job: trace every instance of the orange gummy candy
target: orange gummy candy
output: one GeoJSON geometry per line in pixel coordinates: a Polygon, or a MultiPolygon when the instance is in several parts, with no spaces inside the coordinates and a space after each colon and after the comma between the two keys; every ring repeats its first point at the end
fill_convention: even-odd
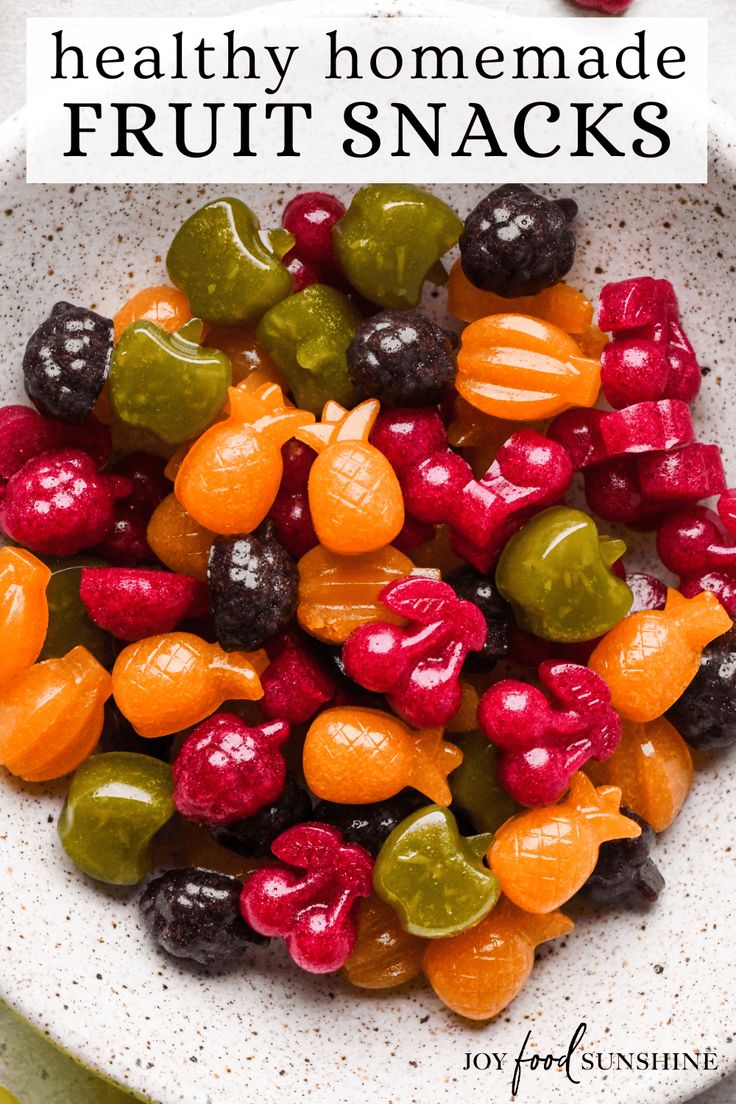
{"type": "Polygon", "coordinates": [[[122,333],[130,324],[136,321],[146,320],[154,323],[168,333],[172,333],[192,319],[192,314],[186,297],[183,292],[173,287],[160,285],[142,289],[126,302],[113,317],[115,344],[119,339],[122,333]]]}
{"type": "Polygon", "coordinates": [[[600,387],[600,361],[583,357],[576,342],[561,329],[546,322],[520,314],[499,314],[483,318],[469,325],[463,332],[458,359],[457,389],[462,397],[485,413],[517,421],[529,421],[550,417],[572,406],[590,407],[595,403],[600,387]]]}
{"type": "Polygon", "coordinates": [[[491,292],[479,289],[468,280],[462,269],[461,263],[458,259],[451,269],[448,280],[448,313],[467,324],[494,314],[510,313],[527,315],[551,323],[568,333],[576,335],[584,333],[593,323],[594,305],[581,292],[561,282],[534,295],[506,298],[491,292]]]}
{"type": "Polygon", "coordinates": [[[530,975],[534,962],[534,953],[537,945],[569,933],[574,927],[573,921],[560,912],[555,911],[543,916],[529,914],[517,908],[503,896],[494,909],[475,926],[455,936],[431,941],[424,955],[424,971],[429,982],[438,997],[456,1013],[474,1020],[488,1020],[500,1013],[519,993],[530,975]]]}
{"type": "Polygon", "coordinates": [[[104,704],[112,690],[111,676],[85,647],[77,646],[62,658],[51,659],[27,668],[0,692],[0,764],[26,781],[37,782],[58,778],[75,769],[91,752],[99,739],[104,719],[104,704]]]}
{"type": "Polygon", "coordinates": [[[395,472],[386,457],[367,440],[380,409],[379,400],[369,399],[349,411],[332,400],[324,406],[321,423],[299,428],[294,435],[319,453],[311,469],[308,484],[309,505],[315,530],[321,543],[332,551],[342,555],[354,555],[377,550],[390,543],[399,533],[404,523],[404,508],[402,492],[395,472]]]}
{"type": "Polygon", "coordinates": [[[359,901],[357,913],[358,933],[356,945],[341,971],[344,977],[355,987],[377,990],[396,987],[417,977],[421,971],[424,952],[428,941],[404,930],[394,909],[376,894],[359,901]]]}
{"type": "Polygon", "coordinates": [[[704,591],[689,600],[673,589],[669,589],[665,610],[641,611],[626,617],[607,633],[594,650],[588,665],[605,680],[611,692],[611,704],[618,713],[632,721],[647,722],[661,716],[681,695],[698,672],[702,648],[731,627],[731,619],[712,592],[704,591]]]}
{"type": "Polygon", "coordinates": [[[19,548],[3,547],[0,551],[0,687],[5,685],[34,662],[42,650],[48,627],[48,610],[46,588],[52,572],[47,566],[29,552],[19,548]]]}
{"type": "Polygon", "coordinates": [[[339,707],[325,710],[313,721],[307,734],[303,752],[303,768],[307,785],[318,798],[340,803],[370,803],[386,799],[407,786],[412,786],[436,804],[448,805],[452,799],[446,776],[462,762],[462,752],[454,745],[443,740],[443,730],[439,728],[413,731],[396,717],[378,710],[358,707],[339,707]]]}
{"type": "Polygon", "coordinates": [[[343,643],[354,629],[363,624],[385,620],[400,625],[403,621],[379,603],[378,596],[382,589],[391,582],[412,573],[414,566],[410,559],[390,545],[374,552],[349,557],[337,555],[319,544],[303,556],[298,565],[299,581],[297,617],[301,626],[314,637],[328,643],[343,643]]]}
{"type": "Polygon", "coordinates": [[[214,534],[201,526],[190,516],[173,493],[162,500],[155,510],[148,524],[147,540],[153,552],[171,571],[192,576],[206,582],[209,556],[214,534]]]}
{"type": "Polygon", "coordinates": [[[212,644],[191,633],[173,632],[143,639],[124,648],[116,660],[112,674],[113,693],[118,707],[140,735],[149,738],[169,735],[197,723],[217,710],[224,700],[255,700],[263,696],[259,675],[268,663],[265,653],[226,652],[217,644],[212,644]]]}
{"type": "Polygon", "coordinates": [[[314,414],[287,405],[280,387],[275,384],[264,384],[253,392],[242,386],[229,389],[229,417],[213,425],[197,439],[182,460],[175,480],[175,493],[187,512],[204,527],[218,534],[248,533],[257,527],[267,514],[278,492],[283,470],[281,448],[295,433],[298,428],[314,420],[314,414]]]}
{"type": "Polygon", "coordinates": [[[605,762],[588,761],[585,770],[595,785],[609,784],[621,788],[622,803],[647,821],[656,832],[661,832],[669,826],[679,813],[689,793],[693,779],[693,765],[692,756],[686,743],[670,722],[664,716],[644,724],[624,720],[621,740],[614,755],[605,762]]]}
{"type": "Polygon", "coordinates": [[[204,341],[206,346],[215,348],[225,353],[231,361],[233,385],[245,384],[247,390],[253,390],[262,385],[275,383],[285,391],[289,387],[276,364],[255,337],[255,327],[243,326],[226,327],[208,326],[204,341]]]}
{"type": "Polygon", "coordinates": [[[489,864],[501,883],[502,892],[527,913],[551,913],[577,893],[593,871],[597,861],[599,846],[609,840],[639,837],[641,830],[638,825],[620,813],[621,790],[614,786],[604,786],[597,790],[585,774],[578,772],[573,777],[570,792],[559,804],[531,809],[509,819],[498,830],[487,856],[489,864]]]}

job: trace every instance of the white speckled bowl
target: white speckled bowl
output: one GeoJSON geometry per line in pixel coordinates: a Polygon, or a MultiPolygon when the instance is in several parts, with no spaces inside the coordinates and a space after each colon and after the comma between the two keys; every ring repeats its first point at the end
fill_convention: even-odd
{"type": "MultiPolygon", "coordinates": [[[[525,1073],[518,1104],[645,1104],[676,1104],[733,1068],[733,995],[736,985],[732,930],[736,821],[731,808],[736,758],[725,753],[703,767],[684,813],[660,842],[657,857],[668,883],[660,904],[648,914],[626,912],[607,918],[586,912],[570,937],[545,949],[525,991],[496,1022],[476,1027],[445,1012],[426,987],[381,996],[349,991],[337,977],[312,978],[291,967],[280,947],[253,951],[241,972],[212,977],[162,957],[140,930],[135,893],[106,890],[82,877],[68,862],[56,840],[55,823],[64,786],[25,786],[3,777],[0,828],[3,881],[0,897],[0,996],[56,1042],[96,1070],[163,1104],[238,1104],[251,1099],[277,1104],[310,1094],[322,1104],[368,1100],[389,1104],[464,1104],[481,1099],[511,1100],[510,1072],[464,1072],[465,1051],[517,1053],[528,1030],[540,1053],[562,1053],[579,1022],[588,1023],[587,1050],[717,1052],[718,1072],[582,1073],[580,1086],[572,1086],[559,1071],[525,1073]]],[[[192,207],[229,190],[242,196],[265,218],[277,220],[284,193],[269,187],[39,187],[25,184],[22,126],[16,119],[0,132],[0,265],[1,401],[21,399],[20,360],[25,341],[56,299],[66,298],[111,314],[133,290],[166,278],[162,260],[172,233],[192,207]]],[[[708,187],[576,187],[568,189],[580,203],[579,252],[572,278],[593,297],[606,280],[642,273],[666,275],[677,285],[690,335],[708,372],[696,412],[700,432],[723,446],[733,472],[736,459],[731,340],[734,318],[736,143],[732,122],[716,111],[708,187]]],[[[464,214],[481,197],[481,187],[436,189],[464,214]]]]}

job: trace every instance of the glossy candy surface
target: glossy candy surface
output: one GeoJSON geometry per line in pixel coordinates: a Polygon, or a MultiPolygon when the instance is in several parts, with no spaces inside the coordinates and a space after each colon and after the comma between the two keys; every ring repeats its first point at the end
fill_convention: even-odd
{"type": "Polygon", "coordinates": [[[665,398],[692,401],[700,390],[701,376],[696,356],[682,326],[676,294],[669,280],[639,277],[605,285],[600,294],[598,322],[602,330],[613,333],[613,338],[602,352],[601,381],[605,398],[613,407],[624,407],[641,401],[665,398]]]}
{"type": "Polygon", "coordinates": [[[120,653],[113,669],[113,692],[119,709],[142,737],[156,737],[170,734],[197,723],[212,713],[226,700],[255,700],[263,695],[258,674],[265,664],[259,653],[225,652],[216,644],[211,644],[191,633],[173,632],[148,638],[129,645],[120,653]]]}
{"type": "Polygon", "coordinates": [[[628,613],[632,603],[631,592],[625,582],[612,573],[611,566],[626,552],[624,541],[599,536],[594,520],[582,511],[561,506],[547,509],[530,520],[510,539],[501,556],[496,572],[496,583],[501,594],[513,605],[518,625],[525,630],[545,639],[564,642],[574,642],[594,639],[610,629],[628,613]]]}
{"type": "Polygon", "coordinates": [[[272,505],[278,491],[283,469],[281,448],[300,426],[313,421],[312,414],[287,405],[280,387],[274,384],[266,384],[251,392],[241,386],[229,390],[229,417],[211,427],[194,443],[183,459],[175,479],[175,493],[181,505],[202,526],[214,532],[226,535],[250,532],[259,525],[272,505]]]}
{"type": "Polygon", "coordinates": [[[458,598],[450,586],[442,581],[414,576],[392,582],[378,595],[381,604],[409,623],[404,629],[383,621],[357,628],[348,638],[343,647],[343,660],[348,676],[369,690],[388,694],[391,707],[410,724],[420,727],[446,724],[457,713],[461,698],[460,675],[468,651],[482,649],[487,633],[485,619],[476,605],[458,598]]]}
{"type": "Polygon", "coordinates": [[[456,1013],[473,1020],[487,1020],[497,1016],[518,994],[532,971],[535,947],[539,944],[569,933],[574,926],[572,921],[560,912],[551,912],[546,916],[530,915],[502,897],[494,909],[474,927],[451,938],[433,941],[425,951],[424,970],[430,984],[439,998],[456,1013]]]}
{"type": "Polygon", "coordinates": [[[736,632],[732,629],[704,648],[697,673],[688,687],[668,711],[667,717],[690,746],[696,749],[707,750],[729,747],[736,742],[736,632]]]}
{"type": "Polygon", "coordinates": [[[289,725],[280,720],[257,726],[248,726],[234,713],[218,712],[197,726],[184,742],[173,766],[174,802],[178,811],[189,819],[210,825],[222,825],[245,819],[276,800],[284,790],[285,764],[279,749],[289,736],[289,725]]]}
{"type": "Polygon", "coordinates": [[[270,638],[284,629],[292,618],[297,608],[298,576],[296,566],[275,537],[273,524],[266,521],[253,533],[240,536],[215,538],[209,558],[208,577],[210,603],[217,641],[227,650],[259,648],[270,638]]]}
{"type": "Polygon", "coordinates": [[[312,449],[298,441],[290,441],[282,448],[283,474],[279,489],[268,516],[274,525],[277,538],[289,555],[298,560],[319,543],[312,521],[308,498],[308,480],[310,471],[316,455],[312,449]]]}
{"type": "Polygon", "coordinates": [[[232,378],[230,361],[225,354],[201,344],[203,329],[201,323],[191,322],[178,333],[168,333],[151,321],[139,321],[128,326],[115,347],[110,368],[110,393],[115,412],[123,422],[146,429],[170,444],[178,444],[197,436],[216,417],[225,400],[232,378]]]}
{"type": "Polygon", "coordinates": [[[217,968],[228,967],[239,961],[253,944],[268,942],[245,925],[240,913],[239,900],[243,885],[239,879],[216,871],[190,867],[167,871],[151,881],[141,897],[140,906],[142,916],[149,933],[166,952],[178,958],[190,959],[203,965],[217,968]]]}
{"type": "Polygon", "coordinates": [[[68,855],[83,872],[100,881],[117,885],[137,885],[149,872],[151,867],[150,842],[153,836],[173,815],[174,809],[171,798],[171,772],[169,766],[150,756],[123,752],[109,752],[91,757],[75,772],[58,825],[59,838],[68,855]]]}
{"type": "MultiPolygon", "coordinates": [[[[206,204],[185,221],[173,239],[166,258],[167,270],[172,280],[185,294],[195,316],[218,324],[235,325],[257,321],[265,311],[287,295],[291,289],[291,278],[280,258],[283,252],[265,244],[256,215],[240,199],[222,198],[206,204]]],[[[288,233],[284,241],[284,253],[294,242],[288,233]]]]}
{"type": "Polygon", "coordinates": [[[499,879],[503,893],[520,908],[532,913],[551,913],[576,894],[596,867],[599,846],[607,840],[638,837],[641,828],[620,813],[621,790],[614,786],[602,786],[597,790],[586,776],[579,772],[573,776],[570,792],[561,803],[524,812],[506,822],[498,831],[488,854],[489,865],[499,879]]]}
{"type": "Polygon", "coordinates": [[[58,778],[75,769],[90,754],[98,740],[103,726],[104,704],[111,692],[111,676],[84,647],[77,646],[61,659],[51,659],[27,668],[5,687],[0,698],[0,763],[13,773],[28,781],[35,782],[58,778]]]}
{"type": "Polygon", "coordinates": [[[345,404],[353,404],[358,394],[349,380],[346,353],[362,317],[348,297],[335,289],[322,284],[314,284],[278,303],[265,314],[257,328],[258,339],[281,370],[299,407],[318,413],[330,399],[345,404]]]}
{"type": "Polygon", "coordinates": [[[291,630],[273,637],[267,643],[266,648],[269,658],[269,664],[260,677],[264,695],[259,705],[267,717],[278,718],[297,725],[311,719],[318,710],[332,700],[337,689],[335,680],[309,648],[305,637],[297,631],[291,630]]]}
{"type": "Polygon", "coordinates": [[[730,615],[736,614],[736,541],[718,515],[703,506],[693,506],[676,513],[664,521],[657,533],[657,552],[664,565],[679,577],[679,589],[687,598],[706,590],[713,592],[730,615]]]}
{"type": "Polygon", "coordinates": [[[316,973],[332,972],[342,966],[355,946],[357,935],[355,908],[357,900],[371,893],[372,858],[356,844],[344,844],[338,831],[327,825],[308,822],[289,829],[273,841],[272,852],[281,863],[266,865],[248,877],[241,896],[241,910],[246,923],[264,935],[284,937],[291,958],[305,970],[316,973]]]}
{"type": "Polygon", "coordinates": [[[110,430],[92,417],[80,425],[73,425],[47,418],[31,408],[16,404],[0,407],[0,478],[4,482],[17,472],[27,461],[43,453],[69,447],[87,452],[99,467],[105,467],[110,458],[111,448],[110,430]]]}
{"type": "Polygon", "coordinates": [[[157,570],[93,567],[82,567],[81,572],[80,596],[93,623],[121,640],[135,641],[146,637],[171,631],[184,619],[201,616],[207,612],[207,592],[203,584],[192,577],[157,570]]]}
{"type": "Polygon", "coordinates": [[[595,404],[600,385],[600,364],[596,359],[583,357],[579,347],[572,338],[558,327],[523,315],[498,314],[471,323],[463,332],[458,359],[457,391],[467,401],[485,413],[498,417],[521,421],[531,421],[552,416],[573,405],[587,407],[595,404]]]}
{"type": "Polygon", "coordinates": [[[664,887],[664,880],[659,870],[650,857],[650,852],[655,842],[655,835],[651,826],[629,808],[622,808],[622,812],[641,827],[641,834],[638,838],[612,841],[602,844],[595,870],[580,891],[588,898],[598,903],[608,905],[623,903],[650,904],[657,900],[664,887]]]}
{"type": "Polygon", "coordinates": [[[0,688],[10,683],[12,679],[34,663],[41,653],[47,633],[49,614],[46,590],[52,573],[47,566],[26,550],[4,546],[0,551],[0,688]]]}
{"type": "Polygon", "coordinates": [[[462,762],[452,773],[449,780],[452,794],[452,809],[466,814],[476,831],[493,833],[510,817],[519,811],[519,806],[502,786],[498,778],[498,760],[496,748],[481,731],[475,730],[453,736],[453,740],[464,755],[462,762]]]}
{"type": "Polygon", "coordinates": [[[155,508],[148,525],[146,534],[148,543],[158,559],[173,571],[192,576],[202,581],[207,581],[209,556],[215,534],[201,526],[181,505],[172,492],[155,508]]]}
{"type": "Polygon", "coordinates": [[[663,716],[644,724],[624,720],[621,740],[615,754],[604,763],[588,763],[586,771],[596,785],[613,785],[621,790],[623,803],[648,822],[657,833],[669,826],[679,813],[689,793],[693,779],[692,757],[686,743],[670,722],[663,716]]]}
{"type": "Polygon", "coordinates": [[[379,403],[371,398],[349,411],[333,400],[327,403],[322,413],[322,420],[314,425],[303,425],[294,435],[319,453],[309,473],[308,493],[310,509],[315,530],[322,545],[340,555],[355,555],[375,551],[391,543],[401,530],[404,520],[404,506],[400,484],[390,463],[368,438],[379,411],[379,403]]]}
{"type": "Polygon", "coordinates": [[[301,626],[311,635],[326,643],[343,643],[354,630],[364,624],[386,620],[399,621],[379,601],[379,595],[387,584],[411,573],[414,565],[409,558],[390,545],[372,552],[354,556],[340,556],[319,545],[301,559],[298,566],[299,580],[297,616],[301,626]]]}
{"type": "Polygon", "coordinates": [[[115,499],[130,494],[131,484],[125,477],[101,474],[87,453],[69,448],[42,454],[28,461],[9,481],[0,505],[0,524],[7,535],[36,552],[54,555],[68,555],[97,545],[112,532],[114,521],[115,499]]]}
{"type": "Polygon", "coordinates": [[[186,297],[179,289],[164,285],[158,285],[145,288],[133,295],[116,313],[113,318],[114,330],[114,342],[118,342],[123,333],[134,321],[149,321],[168,333],[173,333],[186,324],[193,317],[186,297]]]}
{"type": "Polygon", "coordinates": [[[373,879],[376,892],[398,912],[403,927],[412,934],[428,938],[443,938],[472,927],[494,907],[500,893],[498,881],[481,860],[492,839],[489,833],[467,838],[460,835],[455,818],[449,810],[439,805],[429,805],[412,814],[395,828],[382,847],[375,865],[373,879]]]}
{"type": "Polygon", "coordinates": [[[612,705],[622,716],[633,721],[648,722],[662,715],[680,696],[697,673],[702,648],[731,627],[731,619],[713,594],[704,592],[689,600],[670,588],[665,610],[649,610],[633,614],[611,629],[595,648],[589,660],[590,667],[603,678],[610,690],[612,705]]]}
{"type": "Polygon", "coordinates": [[[552,324],[572,335],[583,335],[593,323],[594,305],[580,292],[565,283],[558,283],[533,295],[509,297],[490,291],[484,291],[473,284],[464,273],[460,259],[453,264],[448,281],[448,310],[451,315],[467,323],[495,314],[510,313],[527,315],[552,324]]]}
{"type": "Polygon", "coordinates": [[[374,894],[358,902],[357,914],[358,933],[356,945],[343,967],[342,972],[347,981],[359,988],[380,990],[394,988],[416,978],[421,972],[426,941],[404,930],[394,909],[379,897],[374,894]]]}
{"type": "Polygon", "coordinates": [[[478,288],[505,296],[533,295],[555,284],[564,277],[571,267],[575,256],[575,237],[569,225],[577,213],[577,205],[571,200],[553,201],[520,184],[506,184],[490,192],[467,217],[460,240],[461,261],[465,275],[478,288]]]}
{"type": "Polygon", "coordinates": [[[52,573],[46,589],[49,616],[47,633],[39,656],[40,660],[61,658],[75,645],[82,645],[106,668],[111,669],[115,656],[115,646],[112,637],[92,621],[80,593],[82,570],[86,567],[100,567],[101,561],[90,556],[81,555],[74,557],[46,558],[52,573]]]}
{"type": "Polygon", "coordinates": [[[304,745],[303,768],[308,786],[318,798],[346,804],[381,801],[394,795],[406,786],[412,786],[436,803],[449,804],[451,797],[446,777],[461,761],[462,755],[454,745],[443,740],[441,728],[412,732],[397,718],[378,710],[356,707],[335,707],[324,711],[312,722],[304,745]]]}
{"type": "Polygon", "coordinates": [[[446,332],[419,312],[383,311],[365,320],[359,325],[347,351],[348,375],[361,396],[378,398],[384,407],[421,407],[438,403],[454,379],[455,361],[450,340],[446,332]]]}
{"type": "Polygon", "coordinates": [[[458,240],[462,227],[460,219],[444,202],[422,189],[409,184],[379,184],[362,187],[355,193],[346,212],[332,230],[335,254],[342,271],[353,286],[368,300],[385,308],[401,310],[416,307],[419,302],[425,281],[442,282],[445,276],[439,260],[458,240]]]}
{"type": "Polygon", "coordinates": [[[297,193],[284,207],[282,224],[295,238],[294,248],[285,256],[285,264],[295,257],[304,265],[309,266],[327,282],[339,276],[334,254],[332,228],[345,212],[344,204],[336,197],[328,193],[316,191],[297,193]]]}
{"type": "Polygon", "coordinates": [[[63,301],[55,304],[49,316],[34,333],[27,344],[23,359],[23,371],[26,392],[41,413],[65,422],[77,424],[85,421],[91,413],[107,378],[112,350],[113,326],[112,321],[89,310],[63,301]]]}
{"type": "Polygon", "coordinates": [[[535,687],[513,679],[502,680],[488,689],[481,699],[478,715],[478,725],[499,751],[497,767],[498,779],[510,796],[524,806],[548,805],[562,797],[570,784],[573,774],[591,758],[606,760],[615,752],[621,737],[621,720],[610,706],[610,695],[604,681],[587,668],[574,664],[549,661],[540,664],[539,677],[548,696],[535,687]]]}

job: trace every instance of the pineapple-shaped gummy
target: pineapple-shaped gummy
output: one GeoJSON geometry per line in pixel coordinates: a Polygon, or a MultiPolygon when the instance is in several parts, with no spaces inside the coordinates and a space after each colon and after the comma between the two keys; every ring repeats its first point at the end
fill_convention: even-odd
{"type": "Polygon", "coordinates": [[[272,505],[280,485],[283,469],[281,449],[298,428],[314,420],[313,414],[288,405],[279,386],[270,382],[252,390],[247,383],[229,390],[229,417],[209,428],[192,446],[182,460],[175,480],[175,494],[187,513],[205,528],[219,534],[249,533],[259,525],[272,505]]]}
{"type": "Polygon", "coordinates": [[[390,543],[399,534],[404,522],[404,508],[401,488],[392,466],[383,454],[367,441],[381,406],[377,400],[369,399],[349,411],[332,400],[325,405],[320,423],[299,428],[294,435],[319,453],[310,473],[308,487],[309,504],[316,533],[321,543],[333,552],[343,555],[356,555],[377,550],[390,543]]]}
{"type": "Polygon", "coordinates": [[[570,793],[558,804],[528,810],[505,822],[497,832],[487,857],[492,870],[500,880],[503,893],[520,908],[531,913],[551,913],[578,892],[595,867],[600,845],[610,840],[639,837],[641,830],[638,824],[620,813],[621,790],[613,785],[595,788],[587,776],[579,772],[573,776],[570,793]]]}

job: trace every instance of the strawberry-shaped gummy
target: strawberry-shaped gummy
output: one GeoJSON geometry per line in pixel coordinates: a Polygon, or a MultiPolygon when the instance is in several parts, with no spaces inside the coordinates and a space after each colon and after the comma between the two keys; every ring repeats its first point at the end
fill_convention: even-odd
{"type": "Polygon", "coordinates": [[[358,844],[345,844],[339,830],[327,824],[308,822],[288,829],[272,843],[272,853],[282,862],[269,864],[249,875],[241,895],[241,909],[244,920],[254,929],[264,935],[284,938],[290,956],[301,968],[314,973],[327,973],[340,969],[356,944],[357,930],[355,907],[358,898],[369,896],[372,890],[372,859],[368,852],[358,844]]]}
{"type": "Polygon", "coordinates": [[[458,598],[451,586],[438,580],[414,576],[391,583],[380,593],[380,602],[388,610],[410,622],[405,629],[384,621],[362,626],[349,636],[343,648],[343,662],[348,676],[369,690],[388,694],[391,707],[409,723],[418,728],[445,724],[457,713],[461,698],[460,673],[468,651],[479,651],[486,641],[487,627],[484,616],[475,604],[458,598]]]}
{"type": "Polygon", "coordinates": [[[208,609],[207,588],[203,583],[191,577],[152,569],[118,568],[85,568],[81,572],[80,596],[93,622],[121,640],[134,641],[153,635],[171,631],[183,620],[205,615],[208,609]]]}
{"type": "Polygon", "coordinates": [[[289,725],[282,721],[273,721],[257,726],[249,726],[235,714],[223,711],[215,714],[197,726],[185,741],[173,765],[174,803],[179,812],[188,819],[213,826],[229,824],[251,816],[280,796],[285,786],[285,764],[279,749],[289,736],[289,725]]]}
{"type": "Polygon", "coordinates": [[[67,447],[73,447],[89,454],[99,467],[104,467],[109,460],[111,451],[111,436],[108,427],[92,418],[80,425],[74,426],[47,418],[31,408],[20,405],[10,405],[0,408],[0,478],[7,481],[29,460],[45,452],[67,447]]]}
{"type": "Polygon", "coordinates": [[[133,487],[131,494],[125,498],[116,502],[114,527],[109,537],[96,549],[103,558],[116,565],[134,567],[143,562],[153,562],[156,558],[147,541],[147,527],[154,510],[171,491],[171,484],[164,474],[165,462],[161,457],[145,452],[136,452],[123,457],[111,469],[111,474],[122,475],[130,479],[133,487]]]}
{"type": "Polygon", "coordinates": [[[712,511],[702,506],[694,506],[674,514],[663,523],[657,534],[657,550],[661,560],[668,569],[680,577],[678,588],[685,597],[691,597],[704,590],[712,590],[730,615],[736,614],[736,538],[729,533],[721,518],[712,511]]]}
{"type": "Polygon", "coordinates": [[[450,527],[452,549],[485,574],[496,560],[508,538],[536,511],[559,500],[568,488],[572,475],[572,465],[564,447],[532,430],[522,430],[512,435],[500,448],[495,461],[481,479],[476,480],[468,462],[449,447],[443,423],[436,413],[423,410],[395,410],[381,412],[371,437],[372,442],[383,451],[396,471],[403,491],[406,509],[419,523],[446,524],[450,527]]]}
{"type": "Polygon", "coordinates": [[[345,207],[337,197],[324,192],[312,191],[297,194],[285,206],[281,224],[293,235],[295,242],[293,249],[285,256],[284,261],[294,280],[293,291],[297,291],[311,283],[332,282],[340,275],[334,256],[332,228],[345,212],[345,207]]]}
{"type": "Polygon", "coordinates": [[[294,631],[287,631],[275,637],[265,645],[270,662],[260,677],[264,695],[260,704],[263,712],[269,717],[282,719],[293,724],[299,724],[311,719],[319,710],[334,698],[337,688],[336,683],[313,656],[302,635],[294,631]]]}
{"type": "Polygon", "coordinates": [[[130,494],[131,484],[127,477],[101,474],[88,454],[77,449],[62,449],[40,455],[27,462],[8,482],[0,510],[0,525],[7,536],[36,552],[57,555],[68,555],[98,545],[111,533],[114,522],[115,500],[130,494]]]}
{"type": "Polygon", "coordinates": [[[293,558],[299,559],[319,543],[312,520],[308,498],[308,481],[310,471],[316,457],[314,450],[300,441],[292,440],[282,447],[283,473],[280,486],[269,515],[274,524],[276,535],[280,543],[293,558]]]}
{"type": "Polygon", "coordinates": [[[696,356],[682,326],[676,294],[668,280],[640,277],[606,285],[600,294],[598,323],[602,330],[614,334],[603,352],[601,362],[601,382],[604,395],[611,405],[618,408],[645,400],[678,399],[691,402],[700,390],[701,376],[696,356]]]}
{"type": "Polygon", "coordinates": [[[548,805],[562,797],[576,772],[590,759],[605,760],[614,753],[621,737],[621,720],[611,707],[608,688],[603,680],[587,668],[572,663],[546,662],[539,667],[539,677],[546,692],[514,679],[504,680],[490,687],[481,698],[478,715],[479,726],[498,750],[497,770],[499,781],[517,802],[531,807],[548,805]]]}

